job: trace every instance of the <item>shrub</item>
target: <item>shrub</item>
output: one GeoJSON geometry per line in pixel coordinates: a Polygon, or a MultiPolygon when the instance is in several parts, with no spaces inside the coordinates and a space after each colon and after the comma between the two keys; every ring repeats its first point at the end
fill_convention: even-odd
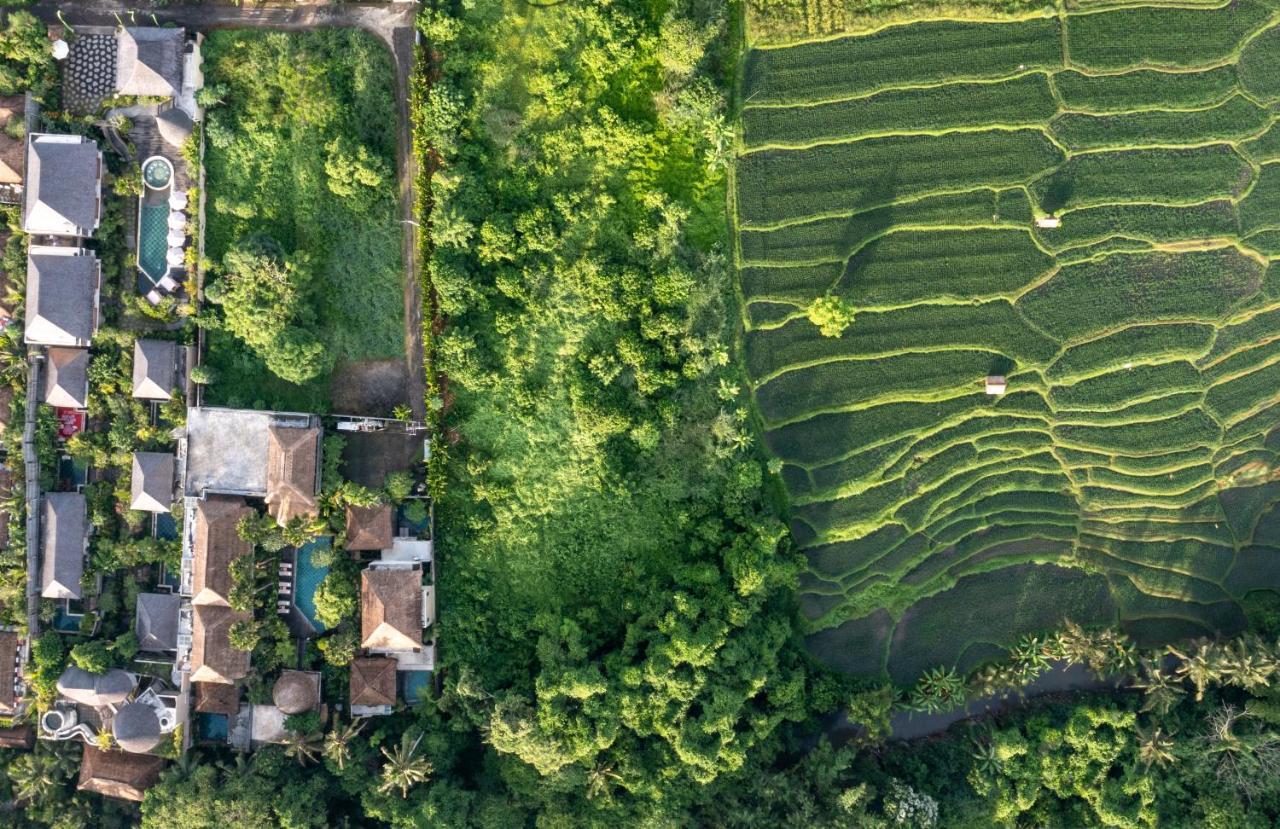
{"type": "Polygon", "coordinates": [[[106,672],[112,665],[111,654],[106,643],[100,640],[91,640],[86,642],[79,643],[72,648],[70,654],[71,662],[78,667],[91,673],[98,674],[106,672]]]}

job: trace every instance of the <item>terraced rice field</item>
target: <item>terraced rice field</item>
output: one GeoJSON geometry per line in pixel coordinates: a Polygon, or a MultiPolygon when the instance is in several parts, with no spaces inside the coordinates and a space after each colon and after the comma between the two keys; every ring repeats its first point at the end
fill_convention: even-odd
{"type": "Polygon", "coordinates": [[[1240,629],[1245,623],[1239,601],[1249,590],[1280,587],[1280,28],[1277,4],[1241,0],[1218,8],[1110,7],[1096,3],[1015,22],[919,21],[851,37],[751,50],[745,60],[735,190],[746,357],[756,405],[791,498],[794,536],[810,557],[801,595],[814,652],[832,665],[908,681],[933,664],[973,667],[1024,633],[1056,627],[1065,616],[1083,623],[1119,623],[1144,643],[1240,629]],[[808,317],[812,303],[833,295],[857,312],[841,336],[824,336],[808,317]],[[983,379],[992,374],[1008,376],[1007,394],[986,395],[983,379]]]}

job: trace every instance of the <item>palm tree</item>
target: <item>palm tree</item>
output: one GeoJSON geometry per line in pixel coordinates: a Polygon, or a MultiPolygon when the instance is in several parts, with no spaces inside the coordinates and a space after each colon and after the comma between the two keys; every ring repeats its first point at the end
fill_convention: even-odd
{"type": "Polygon", "coordinates": [[[1222,649],[1219,665],[1223,681],[1249,691],[1268,686],[1277,669],[1277,662],[1269,647],[1255,636],[1246,636],[1222,649]]]}
{"type": "Polygon", "coordinates": [[[286,756],[296,759],[301,766],[315,761],[321,746],[322,739],[320,734],[316,732],[305,733],[290,731],[284,742],[286,756]]]}
{"type": "Polygon", "coordinates": [[[362,718],[358,718],[347,724],[341,724],[335,715],[332,729],[325,735],[323,751],[324,756],[335,764],[340,771],[344,770],[346,761],[350,758],[351,750],[350,742],[363,728],[366,721],[362,718]]]}
{"type": "Polygon", "coordinates": [[[1157,726],[1149,730],[1139,729],[1137,733],[1139,758],[1148,770],[1153,764],[1162,767],[1173,763],[1176,759],[1173,736],[1157,726]]]}
{"type": "Polygon", "coordinates": [[[9,767],[9,776],[14,786],[15,793],[19,799],[39,803],[45,802],[64,785],[69,776],[69,768],[65,757],[54,751],[36,750],[19,756],[9,767]]]}
{"type": "Polygon", "coordinates": [[[602,795],[608,799],[613,782],[622,780],[621,776],[615,772],[612,765],[601,763],[597,763],[592,769],[587,772],[587,787],[586,794],[589,800],[602,795]]]}
{"type": "Polygon", "coordinates": [[[1216,652],[1208,642],[1201,640],[1197,648],[1184,653],[1171,646],[1167,648],[1168,653],[1180,659],[1181,663],[1176,670],[1179,679],[1189,680],[1196,689],[1195,701],[1201,701],[1208,686],[1219,680],[1219,665],[1216,652]]]}
{"type": "Polygon", "coordinates": [[[1143,674],[1134,684],[1134,688],[1142,691],[1144,695],[1143,711],[1165,715],[1175,706],[1184,694],[1180,679],[1164,671],[1159,660],[1143,660],[1143,674]]]}
{"type": "Polygon", "coordinates": [[[972,738],[973,749],[971,753],[976,769],[985,777],[994,777],[1000,770],[1001,765],[999,751],[991,738],[990,732],[972,738]]]}
{"type": "Polygon", "coordinates": [[[1050,652],[1049,643],[1041,636],[1029,635],[1021,638],[1011,650],[1012,657],[1021,670],[1025,680],[1031,680],[1050,668],[1050,652]]]}
{"type": "Polygon", "coordinates": [[[402,799],[406,798],[409,789],[427,780],[434,771],[433,765],[425,758],[417,756],[418,748],[422,738],[421,733],[411,740],[411,734],[407,732],[402,735],[399,746],[391,751],[382,746],[381,751],[387,761],[382,768],[382,780],[379,786],[379,791],[384,794],[399,788],[402,799]]]}

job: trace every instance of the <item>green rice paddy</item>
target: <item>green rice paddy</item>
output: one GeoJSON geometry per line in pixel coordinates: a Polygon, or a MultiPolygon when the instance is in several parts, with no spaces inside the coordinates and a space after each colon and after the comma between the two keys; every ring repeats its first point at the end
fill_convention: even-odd
{"type": "Polygon", "coordinates": [[[758,413],[790,496],[794,537],[809,555],[800,595],[816,656],[846,671],[881,672],[906,682],[934,664],[973,666],[1025,633],[1055,628],[1067,617],[1086,624],[1119,624],[1144,643],[1239,630],[1245,624],[1239,601],[1250,591],[1280,585],[1280,180],[1280,12],[1275,3],[1243,0],[1215,7],[1071,5],[1022,21],[930,20],[885,26],[861,35],[753,49],[744,60],[735,198],[746,360],[758,413]],[[824,295],[840,297],[857,312],[839,337],[823,336],[809,318],[810,304],[824,295]],[[986,395],[984,377],[1007,376],[1007,394],[986,395]]]}

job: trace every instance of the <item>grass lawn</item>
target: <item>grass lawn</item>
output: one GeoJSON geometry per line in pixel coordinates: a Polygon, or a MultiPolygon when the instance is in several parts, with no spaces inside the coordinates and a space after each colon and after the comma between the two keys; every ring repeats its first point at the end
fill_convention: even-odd
{"type": "MultiPolygon", "coordinates": [[[[333,361],[402,357],[403,353],[402,256],[395,173],[396,119],[391,58],[373,37],[358,31],[322,30],[306,33],[220,31],[209,34],[204,46],[206,86],[217,91],[222,102],[208,110],[205,163],[207,176],[206,255],[215,267],[233,245],[257,235],[269,236],[286,252],[303,251],[310,256],[314,276],[304,299],[315,311],[316,327],[333,361]],[[382,182],[366,196],[338,196],[331,190],[326,165],[337,146],[351,151],[362,147],[385,171],[382,182]]],[[[212,330],[206,360],[218,377],[206,392],[209,403],[323,411],[329,408],[330,370],[302,385],[286,382],[268,372],[262,360],[228,331],[212,330]]]]}

